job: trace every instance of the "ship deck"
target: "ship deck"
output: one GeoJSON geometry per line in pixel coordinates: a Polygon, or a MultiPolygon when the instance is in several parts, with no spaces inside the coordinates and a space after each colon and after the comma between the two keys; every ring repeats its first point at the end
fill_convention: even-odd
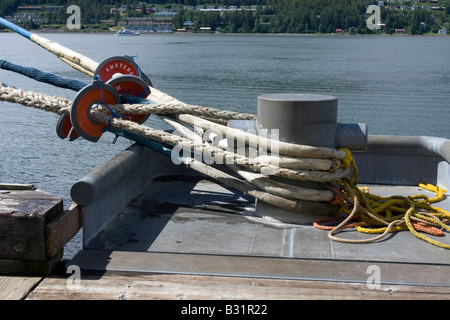
{"type": "MultiPolygon", "coordinates": [[[[61,269],[43,278],[18,278],[10,283],[8,279],[0,279],[17,292],[23,291],[26,299],[236,299],[434,299],[450,299],[450,258],[448,250],[418,239],[409,231],[394,232],[379,240],[364,244],[347,243],[331,240],[327,231],[313,227],[313,216],[305,215],[303,221],[295,224],[280,221],[257,214],[255,199],[190,171],[187,167],[176,166],[162,156],[139,145],[134,145],[106,163],[72,187],[72,191],[81,186],[71,197],[82,207],[83,249],[61,269]]],[[[370,137],[367,152],[355,156],[360,170],[360,186],[367,186],[370,193],[382,196],[425,194],[433,198],[435,194],[418,187],[417,180],[447,187],[450,175],[448,139],[370,137]]],[[[375,236],[346,228],[335,235],[345,239],[367,239],[375,236]]],[[[436,206],[450,212],[450,201],[447,194],[436,206]]],[[[443,237],[428,236],[449,245],[447,231],[443,237]]]]}
{"type": "MultiPolygon", "coordinates": [[[[450,286],[450,281],[445,270],[450,271],[448,250],[435,246],[417,238],[408,231],[391,233],[381,240],[363,244],[346,243],[330,240],[327,231],[315,228],[312,223],[292,224],[280,222],[270,218],[262,218],[255,214],[254,200],[212,181],[194,177],[175,180],[162,178],[155,181],[141,194],[99,234],[89,242],[89,246],[70,262],[88,270],[106,270],[226,276],[253,277],[350,282],[366,282],[372,272],[368,267],[377,265],[380,269],[380,281],[385,284],[431,285],[450,286]]],[[[434,194],[419,187],[368,185],[370,192],[381,196],[426,194],[433,198],[434,194]]],[[[335,235],[347,239],[367,239],[375,236],[347,229],[335,235]]],[[[450,210],[450,201],[444,201],[438,205],[445,210],[450,210]]],[[[429,236],[442,242],[446,237],[429,236]]]]}
{"type": "MultiPolygon", "coordinates": [[[[328,238],[328,231],[317,229],[310,224],[287,224],[260,217],[254,213],[254,201],[220,184],[197,177],[171,178],[164,177],[156,180],[142,193],[80,252],[67,264],[81,267],[84,289],[67,291],[66,276],[47,277],[27,298],[32,299],[70,298],[111,299],[340,299],[450,299],[450,261],[447,250],[418,239],[408,231],[391,233],[384,239],[365,244],[352,244],[333,241],[328,238]]],[[[380,195],[393,195],[434,194],[417,187],[405,186],[368,185],[372,193],[380,195]]],[[[338,233],[339,238],[360,239],[374,237],[348,229],[338,233]]],[[[450,201],[446,200],[438,204],[442,209],[450,210],[450,201]]],[[[433,237],[441,242],[447,237],[433,237]]]]}

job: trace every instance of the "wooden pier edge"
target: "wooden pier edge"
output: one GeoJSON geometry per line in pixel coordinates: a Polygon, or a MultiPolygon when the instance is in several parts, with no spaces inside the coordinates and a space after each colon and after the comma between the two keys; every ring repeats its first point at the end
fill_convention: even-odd
{"type": "Polygon", "coordinates": [[[26,298],[30,300],[181,300],[450,300],[450,287],[411,285],[382,285],[378,288],[369,288],[366,283],[281,279],[257,278],[179,274],[165,274],[107,271],[102,274],[90,274],[82,276],[78,285],[68,285],[68,275],[54,275],[44,278],[39,284],[26,298]]]}
{"type": "Polygon", "coordinates": [[[56,255],[76,234],[80,229],[82,225],[82,220],[81,207],[75,203],[73,203],[70,208],[62,213],[45,226],[46,244],[46,251],[48,257],[52,257],[56,255]]]}
{"type": "Polygon", "coordinates": [[[38,189],[31,185],[7,184],[0,184],[4,189],[0,196],[0,275],[15,276],[47,276],[56,268],[63,257],[64,247],[76,234],[82,226],[81,209],[77,204],[73,204],[69,210],[64,210],[62,199],[38,189]]]}

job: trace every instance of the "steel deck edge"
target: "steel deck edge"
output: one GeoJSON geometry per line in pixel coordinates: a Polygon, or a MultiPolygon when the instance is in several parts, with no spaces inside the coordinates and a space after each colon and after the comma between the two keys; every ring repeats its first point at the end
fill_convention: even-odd
{"type": "Polygon", "coordinates": [[[94,271],[119,271],[147,273],[187,274],[237,277],[327,281],[336,282],[351,282],[366,283],[370,286],[376,284],[393,284],[450,287],[450,278],[446,275],[450,274],[450,264],[401,263],[397,262],[316,259],[289,258],[256,256],[243,256],[181,253],[113,251],[89,249],[82,249],[67,265],[77,265],[83,272],[94,271]]]}

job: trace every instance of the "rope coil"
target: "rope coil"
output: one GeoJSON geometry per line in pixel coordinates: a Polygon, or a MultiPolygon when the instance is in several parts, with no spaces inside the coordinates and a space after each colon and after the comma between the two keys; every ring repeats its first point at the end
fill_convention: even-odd
{"type": "Polygon", "coordinates": [[[346,177],[337,182],[340,188],[334,190],[343,201],[339,201],[341,208],[335,217],[316,220],[313,224],[318,229],[328,230],[328,236],[331,240],[347,243],[370,243],[382,239],[390,232],[409,231],[416,237],[436,246],[446,249],[450,249],[450,245],[436,240],[424,234],[441,237],[445,235],[443,229],[450,232],[450,212],[430,205],[444,199],[447,190],[428,184],[420,183],[419,186],[424,189],[435,193],[435,197],[431,198],[423,194],[405,197],[401,196],[382,197],[370,194],[367,188],[358,186],[358,171],[353,159],[349,161],[354,171],[350,178],[346,177]],[[360,233],[375,234],[379,235],[369,239],[343,239],[334,235],[340,231],[349,228],[353,228],[360,233]],[[337,226],[322,225],[322,223],[340,221],[337,226]],[[339,216],[348,215],[344,218],[339,216]]]}

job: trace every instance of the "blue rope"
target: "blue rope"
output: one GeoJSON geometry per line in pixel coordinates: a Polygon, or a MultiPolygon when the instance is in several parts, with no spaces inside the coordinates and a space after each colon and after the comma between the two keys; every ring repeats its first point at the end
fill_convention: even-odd
{"type": "MultiPolygon", "coordinates": [[[[62,88],[78,91],[89,85],[81,81],[65,78],[33,68],[16,65],[4,60],[0,60],[0,68],[6,70],[18,73],[26,76],[37,81],[42,82],[62,88]]],[[[151,102],[142,98],[127,94],[121,94],[121,102],[124,104],[133,104],[137,103],[146,104],[151,104],[151,102]]],[[[93,79],[100,81],[102,104],[106,106],[112,114],[108,121],[108,126],[111,127],[111,119],[114,117],[121,117],[129,120],[130,117],[118,114],[105,103],[103,95],[103,82],[97,74],[93,79]]],[[[117,133],[113,143],[117,141],[118,136],[117,133]]],[[[97,105],[91,108],[96,108],[99,106],[97,105]]]]}
{"type": "MultiPolygon", "coordinates": [[[[111,113],[111,115],[108,121],[108,126],[112,126],[111,125],[110,121],[115,117],[120,117],[126,119],[130,119],[130,117],[122,115],[117,113],[111,108],[108,105],[104,100],[103,93],[103,82],[100,77],[100,76],[97,75],[93,78],[96,80],[100,82],[100,87],[102,104],[106,106],[111,113]]],[[[98,105],[94,107],[94,108],[98,106],[98,105]]]]}
{"type": "MultiPolygon", "coordinates": [[[[125,138],[129,139],[143,145],[148,148],[170,158],[172,157],[172,148],[169,148],[163,145],[162,143],[154,141],[136,134],[127,131],[114,129],[115,128],[111,128],[107,130],[111,132],[117,136],[121,136],[125,138]]],[[[178,155],[177,158],[180,162],[185,164],[188,158],[178,155]]]]}
{"type": "Polygon", "coordinates": [[[10,22],[0,17],[0,24],[27,38],[27,39],[31,40],[31,37],[32,33],[10,22]]]}
{"type": "Polygon", "coordinates": [[[144,80],[147,85],[149,86],[153,86],[150,79],[144,74],[142,72],[140,65],[140,61],[139,56],[135,55],[137,56],[131,56],[129,57],[134,59],[132,60],[136,60],[134,58],[138,59],[137,60],[138,68],[139,77],[144,80]]]}
{"type": "MultiPolygon", "coordinates": [[[[9,62],[4,60],[0,60],[0,68],[6,70],[18,73],[24,75],[37,81],[42,82],[56,86],[61,88],[68,89],[75,91],[79,91],[83,88],[87,86],[87,84],[83,82],[76,80],[61,77],[50,73],[44,72],[35,68],[28,67],[24,67],[19,65],[13,64],[9,62]]],[[[125,119],[129,119],[130,117],[121,115],[117,113],[105,103],[103,95],[103,82],[98,75],[93,78],[100,82],[102,104],[106,106],[112,114],[108,122],[109,127],[110,126],[110,122],[113,117],[121,117],[125,119]]],[[[135,103],[144,101],[141,97],[137,97],[129,95],[132,99],[128,98],[125,100],[132,101],[131,103],[135,103]]]]}
{"type": "Polygon", "coordinates": [[[41,71],[35,68],[29,67],[25,67],[18,65],[14,64],[4,60],[0,60],[0,68],[6,70],[14,72],[20,74],[24,75],[37,81],[53,85],[61,88],[68,89],[76,91],[80,90],[88,84],[81,81],[71,79],[63,78],[53,74],[41,71]]]}
{"type": "Polygon", "coordinates": [[[132,56],[130,57],[134,59],[135,57],[137,60],[138,66],[138,71],[140,79],[142,75],[141,73],[140,62],[140,61],[138,56],[136,55],[137,56],[132,56]]]}
{"type": "MultiPolygon", "coordinates": [[[[65,89],[67,89],[75,91],[79,91],[83,88],[89,84],[77,80],[66,78],[61,77],[54,74],[42,71],[35,68],[27,67],[22,66],[14,64],[4,60],[0,60],[0,68],[6,70],[21,74],[26,76],[37,81],[45,83],[65,89]]],[[[124,104],[151,104],[151,102],[141,97],[137,97],[132,95],[126,94],[121,94],[121,102],[124,104]]]]}

